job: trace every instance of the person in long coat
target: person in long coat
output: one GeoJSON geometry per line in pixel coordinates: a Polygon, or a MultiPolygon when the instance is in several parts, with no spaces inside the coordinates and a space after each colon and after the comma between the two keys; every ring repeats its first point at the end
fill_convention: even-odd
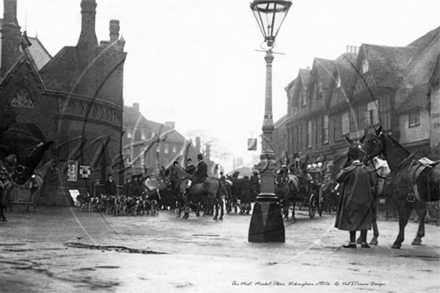
{"type": "Polygon", "coordinates": [[[113,177],[110,173],[104,185],[105,189],[106,195],[110,196],[112,195],[116,195],[117,193],[117,188],[116,183],[113,179],[113,177]]]}
{"type": "Polygon", "coordinates": [[[241,191],[240,210],[240,214],[249,214],[251,210],[251,187],[250,183],[249,178],[248,176],[244,176],[241,186],[241,191]]]}
{"type": "Polygon", "coordinates": [[[350,239],[350,244],[342,246],[345,248],[356,248],[356,231],[361,231],[361,248],[370,248],[366,241],[367,231],[371,229],[372,221],[372,214],[374,201],[373,194],[374,185],[371,171],[361,161],[365,154],[360,143],[350,140],[352,143],[348,153],[353,161],[349,166],[342,169],[336,176],[336,182],[342,184],[342,190],[336,217],[335,227],[341,230],[349,231],[350,239]]]}
{"type": "Polygon", "coordinates": [[[258,175],[258,171],[253,171],[253,175],[250,177],[251,193],[251,202],[255,202],[256,201],[256,197],[259,195],[260,191],[260,184],[258,175]]]}

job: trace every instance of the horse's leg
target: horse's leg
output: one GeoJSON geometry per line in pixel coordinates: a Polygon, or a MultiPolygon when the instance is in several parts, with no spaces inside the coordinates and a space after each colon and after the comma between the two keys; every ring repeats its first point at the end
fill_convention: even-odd
{"type": "Polygon", "coordinates": [[[26,208],[26,212],[29,212],[29,207],[31,200],[32,198],[32,201],[35,195],[33,189],[31,189],[33,188],[29,189],[29,194],[26,208]]]}
{"type": "Polygon", "coordinates": [[[372,212],[372,219],[373,233],[373,237],[369,244],[372,245],[378,245],[378,241],[377,239],[379,236],[379,232],[377,222],[377,215],[378,199],[374,201],[372,212]]]}
{"type": "Polygon", "coordinates": [[[220,196],[219,200],[220,208],[221,212],[219,220],[223,220],[224,212],[224,203],[223,196],[220,196]]]}
{"type": "Polygon", "coordinates": [[[427,206],[425,202],[421,202],[417,201],[416,203],[415,201],[415,207],[419,220],[418,230],[415,238],[412,243],[412,245],[421,245],[422,241],[421,238],[425,236],[425,220],[427,212],[427,206]]]}
{"type": "Polygon", "coordinates": [[[37,211],[37,203],[40,197],[41,187],[38,187],[36,191],[35,192],[33,204],[34,211],[37,211]]]}
{"type": "Polygon", "coordinates": [[[404,197],[397,200],[397,207],[399,218],[399,233],[396,239],[391,248],[396,249],[400,249],[401,245],[404,240],[404,231],[411,213],[413,207],[412,203],[408,203],[406,199],[406,197],[404,197]]]}
{"type": "Polygon", "coordinates": [[[220,206],[219,208],[219,202],[217,198],[214,202],[215,212],[214,218],[212,219],[217,220],[218,218],[219,210],[220,206]]]}

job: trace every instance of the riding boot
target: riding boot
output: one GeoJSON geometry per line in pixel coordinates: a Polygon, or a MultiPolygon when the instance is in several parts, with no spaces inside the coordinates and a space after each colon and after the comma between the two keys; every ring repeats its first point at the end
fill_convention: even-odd
{"type": "Polygon", "coordinates": [[[367,230],[361,230],[361,248],[371,248],[367,243],[367,230]]]}
{"type": "Polygon", "coordinates": [[[350,233],[350,240],[349,244],[341,246],[344,248],[351,248],[356,249],[356,241],[355,239],[356,235],[356,231],[352,231],[348,232],[350,233]]]}

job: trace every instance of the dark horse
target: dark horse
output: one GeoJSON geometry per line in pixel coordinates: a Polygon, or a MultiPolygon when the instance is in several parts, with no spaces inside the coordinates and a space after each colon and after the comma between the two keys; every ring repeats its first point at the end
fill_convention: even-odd
{"type": "Polygon", "coordinates": [[[168,178],[175,193],[180,193],[183,197],[185,204],[185,213],[183,217],[186,220],[189,216],[190,203],[196,203],[198,204],[207,202],[207,199],[213,199],[215,206],[215,213],[214,220],[223,220],[224,210],[224,203],[221,191],[221,184],[219,179],[213,177],[209,177],[202,183],[193,184],[188,193],[186,191],[188,180],[190,179],[190,175],[179,165],[174,164],[166,170],[165,174],[168,178]],[[218,217],[219,213],[219,207],[221,211],[220,217],[218,217]]]}
{"type": "Polygon", "coordinates": [[[419,221],[418,232],[411,245],[420,245],[425,233],[426,203],[439,200],[440,190],[440,167],[439,162],[433,162],[423,163],[391,137],[382,132],[382,127],[379,127],[371,137],[366,142],[364,148],[367,153],[367,160],[380,154],[384,155],[391,170],[391,178],[393,195],[396,199],[399,218],[399,233],[392,247],[396,249],[400,248],[404,238],[404,231],[411,213],[414,208],[417,213],[419,221]]]}
{"type": "Polygon", "coordinates": [[[23,123],[13,124],[14,125],[0,127],[0,163],[2,171],[0,177],[1,182],[0,191],[0,219],[4,221],[6,220],[3,213],[5,207],[6,195],[12,186],[12,182],[21,185],[28,181],[33,174],[35,169],[39,164],[45,153],[53,142],[47,141],[39,129],[33,124],[23,123]]]}
{"type": "Polygon", "coordinates": [[[281,174],[277,174],[275,178],[275,194],[280,201],[281,206],[284,219],[287,220],[289,219],[289,210],[291,205],[293,206],[292,217],[293,221],[296,222],[295,214],[295,210],[296,198],[298,190],[298,179],[295,175],[291,174],[287,175],[281,174]]]}

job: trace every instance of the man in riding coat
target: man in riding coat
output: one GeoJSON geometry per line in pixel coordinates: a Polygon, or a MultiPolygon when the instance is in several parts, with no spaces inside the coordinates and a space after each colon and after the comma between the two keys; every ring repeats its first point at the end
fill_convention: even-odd
{"type": "Polygon", "coordinates": [[[185,171],[190,175],[194,175],[194,174],[196,170],[196,166],[192,164],[192,162],[191,158],[188,158],[187,161],[187,165],[185,171]]]}
{"type": "Polygon", "coordinates": [[[204,180],[208,178],[207,170],[208,170],[207,164],[203,161],[203,156],[202,154],[198,154],[197,157],[198,161],[199,161],[196,167],[194,174],[188,182],[188,190],[192,185],[193,184],[202,183],[204,180]]]}
{"type": "Polygon", "coordinates": [[[350,239],[349,244],[342,247],[347,248],[356,248],[356,231],[360,231],[361,235],[361,248],[370,248],[366,241],[367,231],[371,229],[372,219],[372,212],[374,200],[373,195],[374,182],[373,181],[372,171],[361,162],[365,156],[365,152],[362,147],[361,143],[352,140],[347,138],[351,145],[348,152],[349,157],[353,160],[350,165],[342,169],[336,177],[336,182],[342,184],[343,187],[336,217],[335,227],[341,230],[349,231],[350,239]]]}

